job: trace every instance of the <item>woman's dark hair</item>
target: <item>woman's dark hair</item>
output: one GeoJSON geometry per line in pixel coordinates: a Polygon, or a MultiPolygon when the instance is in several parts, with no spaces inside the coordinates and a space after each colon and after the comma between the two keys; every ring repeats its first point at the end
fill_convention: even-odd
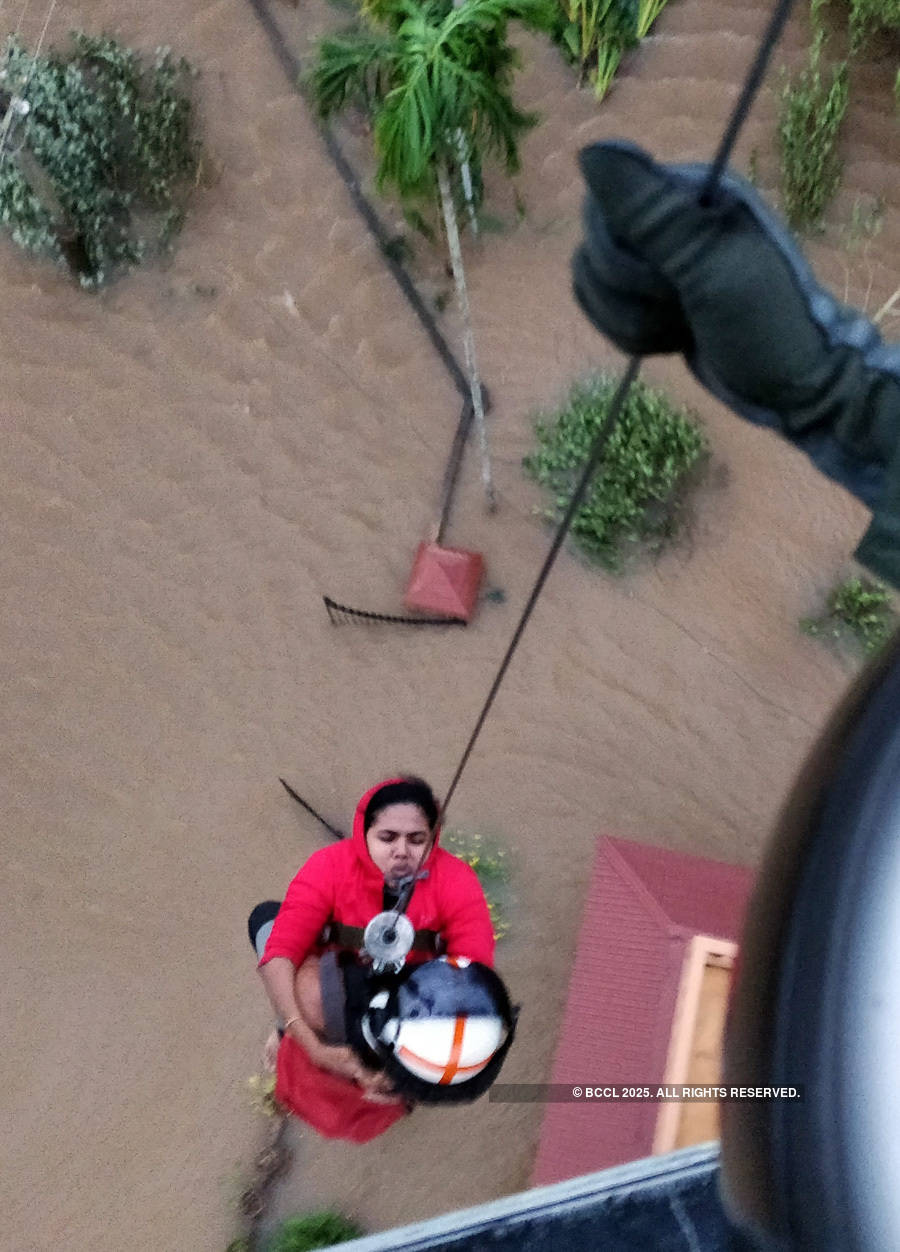
{"type": "Polygon", "coordinates": [[[423,779],[413,776],[404,776],[400,780],[388,784],[381,788],[372,796],[365,810],[363,828],[367,832],[381,811],[390,805],[411,803],[417,805],[424,813],[430,829],[433,830],[437,822],[439,810],[437,802],[429,785],[423,779]]]}

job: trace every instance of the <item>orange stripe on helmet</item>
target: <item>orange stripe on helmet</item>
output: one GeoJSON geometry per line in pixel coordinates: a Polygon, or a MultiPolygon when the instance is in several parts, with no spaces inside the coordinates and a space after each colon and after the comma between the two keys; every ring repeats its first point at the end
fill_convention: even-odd
{"type": "Polygon", "coordinates": [[[396,1055],[413,1061],[440,1074],[439,1085],[449,1085],[457,1075],[480,1071],[488,1061],[463,1067],[459,1063],[463,1044],[466,1016],[458,1016],[455,1020],[449,1060],[445,1067],[420,1056],[408,1048],[402,1045],[396,1049],[396,1055]]]}
{"type": "Polygon", "coordinates": [[[454,1026],[454,1031],[449,1061],[440,1080],[440,1084],[449,1084],[459,1071],[459,1062],[462,1050],[464,1032],[466,1016],[457,1016],[454,1026]]]}
{"type": "MultiPolygon", "coordinates": [[[[414,1062],[438,1073],[443,1073],[447,1067],[421,1057],[404,1046],[400,1046],[395,1051],[395,1055],[399,1058],[403,1058],[414,1062]]],[[[486,1061],[468,1066],[456,1066],[456,1074],[464,1074],[481,1070],[487,1062],[486,1061]]]]}

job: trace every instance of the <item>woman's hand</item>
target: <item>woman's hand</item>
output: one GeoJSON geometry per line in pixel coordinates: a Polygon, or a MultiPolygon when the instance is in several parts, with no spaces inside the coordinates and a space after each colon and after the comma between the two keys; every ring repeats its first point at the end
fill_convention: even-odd
{"type": "Polygon", "coordinates": [[[382,1073],[369,1070],[350,1047],[345,1045],[327,1045],[319,1043],[309,1054],[314,1063],[319,1067],[353,1082],[364,1090],[366,1099],[374,1103],[397,1103],[402,1098],[394,1092],[387,1077],[382,1073]]]}
{"type": "Polygon", "coordinates": [[[359,1082],[367,1071],[350,1046],[342,1045],[327,1045],[317,1040],[313,1047],[304,1042],[304,1047],[314,1064],[318,1067],[354,1082],[359,1082]]]}
{"type": "Polygon", "coordinates": [[[403,1102],[403,1097],[395,1091],[387,1075],[378,1072],[366,1071],[366,1078],[363,1083],[365,1100],[377,1104],[395,1104],[403,1102]]]}

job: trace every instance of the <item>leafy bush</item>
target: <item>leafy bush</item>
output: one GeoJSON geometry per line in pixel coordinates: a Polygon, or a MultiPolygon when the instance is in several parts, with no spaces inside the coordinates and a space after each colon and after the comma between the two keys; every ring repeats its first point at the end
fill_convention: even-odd
{"type": "Polygon", "coordinates": [[[849,26],[851,42],[851,48],[854,52],[860,50],[872,35],[879,31],[895,30],[900,29],[900,0],[847,0],[849,12],[849,26]]]}
{"type": "Polygon", "coordinates": [[[363,1232],[358,1226],[338,1214],[326,1210],[289,1219],[281,1225],[269,1247],[268,1252],[310,1252],[314,1249],[325,1248],[360,1236],[363,1232]]]}
{"type": "Polygon", "coordinates": [[[782,91],[778,130],[781,149],[783,208],[788,221],[797,229],[812,229],[819,226],[823,212],[837,190],[842,174],[842,162],[837,152],[837,140],[848,104],[848,69],[846,60],[832,67],[830,81],[826,83],[820,69],[820,60],[825,38],[823,30],[817,29],[809,51],[807,64],[795,81],[785,83],[782,91]]]}
{"type": "Polygon", "coordinates": [[[84,286],[100,286],[122,267],[139,263],[150,245],[167,246],[183,221],[186,185],[199,166],[199,145],[191,138],[192,112],[186,88],[191,72],[184,59],[174,64],[167,49],[158,50],[152,67],[144,67],[138,54],[110,39],[75,32],[70,53],[32,57],[13,36],[7,43],[0,72],[0,114],[12,100],[24,100],[6,136],[5,155],[0,171],[0,217],[19,246],[69,264],[84,286]]]}
{"type": "Polygon", "coordinates": [[[474,870],[484,891],[494,931],[494,939],[498,941],[508,934],[510,928],[506,913],[504,898],[504,889],[509,880],[510,874],[506,851],[492,841],[477,834],[470,834],[454,829],[448,829],[442,833],[441,843],[444,848],[460,858],[474,870]]]}
{"type": "MultiPolygon", "coordinates": [[[[706,436],[691,412],[675,406],[662,392],[638,381],[632,388],[602,456],[597,475],[573,521],[572,534],[579,548],[609,571],[621,572],[626,548],[635,544],[655,551],[678,532],[682,501],[692,473],[709,451],[706,436]]],[[[562,411],[536,424],[537,450],[522,461],[527,474],[552,492],[555,504],[543,514],[551,521],[558,521],[563,515],[618,384],[611,378],[601,376],[575,385],[562,411]]]]}
{"type": "Polygon", "coordinates": [[[825,612],[821,617],[801,619],[800,626],[804,633],[814,636],[826,636],[836,640],[852,639],[868,653],[877,652],[892,634],[897,622],[897,615],[892,606],[890,593],[883,583],[863,578],[851,578],[833,588],[827,599],[825,612]]]}

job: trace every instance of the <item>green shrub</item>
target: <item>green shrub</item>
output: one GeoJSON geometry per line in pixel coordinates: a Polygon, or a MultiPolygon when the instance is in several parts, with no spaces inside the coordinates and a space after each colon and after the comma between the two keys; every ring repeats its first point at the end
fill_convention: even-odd
{"type": "MultiPolygon", "coordinates": [[[[692,473],[709,451],[706,437],[693,414],[674,405],[662,392],[638,381],[632,388],[602,456],[596,477],[573,521],[572,534],[579,548],[609,571],[622,571],[626,549],[638,544],[645,549],[657,550],[677,533],[682,513],[681,504],[692,473]]],[[[556,522],[564,513],[599,428],[606,415],[618,384],[611,378],[601,376],[576,385],[560,412],[536,423],[537,450],[523,460],[525,471],[554,495],[554,505],[543,515],[556,522]]]]}
{"type": "Polygon", "coordinates": [[[506,913],[504,889],[509,882],[510,872],[506,851],[492,840],[455,829],[447,829],[442,833],[441,844],[446,850],[459,857],[474,870],[484,891],[493,927],[495,940],[499,941],[508,934],[510,928],[506,913]]]}
{"type": "Polygon", "coordinates": [[[778,129],[781,151],[783,207],[788,221],[797,229],[813,229],[819,226],[823,212],[837,190],[842,174],[842,162],[837,152],[837,140],[848,104],[848,70],[846,60],[832,67],[830,81],[826,82],[820,69],[820,61],[825,38],[823,30],[818,29],[809,50],[807,64],[794,82],[786,82],[782,90],[778,129]]]}
{"type": "Polygon", "coordinates": [[[192,112],[186,88],[191,72],[185,61],[173,62],[167,49],[158,50],[153,66],[144,66],[138,54],[109,39],[75,32],[70,52],[33,57],[13,38],[7,41],[0,73],[0,114],[13,97],[24,98],[26,111],[9,125],[0,175],[0,217],[19,246],[68,264],[84,286],[100,286],[120,268],[139,263],[150,245],[167,247],[182,223],[188,185],[198,168],[199,146],[191,136],[192,112]]]}
{"type": "Polygon", "coordinates": [[[289,1219],[282,1224],[268,1248],[268,1252],[310,1252],[314,1249],[325,1248],[360,1236],[363,1232],[358,1226],[338,1214],[326,1210],[289,1219]]]}
{"type": "Polygon", "coordinates": [[[849,12],[848,16],[851,44],[851,49],[855,52],[861,50],[870,37],[877,32],[900,29],[900,0],[847,0],[849,12]]]}
{"type": "Polygon", "coordinates": [[[817,618],[801,619],[800,627],[807,634],[840,641],[849,639],[854,641],[869,653],[877,652],[892,634],[897,622],[897,615],[892,606],[890,593],[883,583],[863,578],[851,578],[833,588],[827,599],[825,613],[817,618]]]}

